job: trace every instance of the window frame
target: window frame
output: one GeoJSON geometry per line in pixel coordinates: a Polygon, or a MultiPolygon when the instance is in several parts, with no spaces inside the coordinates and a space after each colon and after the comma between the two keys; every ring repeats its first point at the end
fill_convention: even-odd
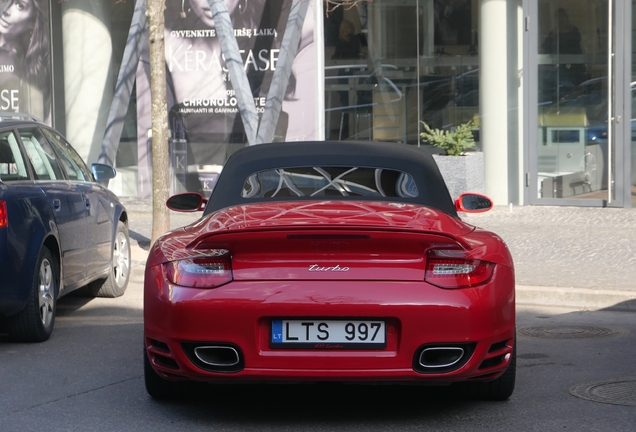
{"type": "Polygon", "coordinates": [[[64,170],[68,180],[70,181],[87,182],[94,183],[95,181],[93,174],[86,163],[69,142],[58,132],[52,129],[41,127],[41,131],[53,149],[59,157],[68,157],[77,167],[83,175],[85,179],[71,179],[68,174],[68,170],[64,164],[60,164],[64,170]]]}
{"type": "MultiPolygon", "coordinates": [[[[34,181],[68,181],[68,176],[64,168],[57,159],[59,156],[40,128],[36,125],[27,125],[13,128],[19,138],[20,146],[26,154],[29,165],[32,171],[32,177],[34,181]],[[61,178],[54,178],[42,179],[38,173],[28,152],[22,133],[24,131],[35,131],[39,133],[51,150],[56,158],[53,161],[57,167],[61,175],[61,178]]],[[[41,148],[43,143],[38,142],[41,148]]],[[[51,164],[51,159],[46,160],[51,164]]],[[[55,171],[52,166],[51,169],[55,171]]]]}
{"type": "MultiPolygon", "coordinates": [[[[11,128],[0,131],[0,135],[7,133],[7,139],[15,165],[20,165],[15,158],[16,154],[13,150],[17,150],[21,160],[21,164],[27,177],[13,180],[0,178],[1,183],[29,182],[33,181],[34,177],[34,172],[31,165],[31,161],[26,154],[18,133],[14,128],[11,128]],[[14,144],[13,146],[8,138],[9,135],[13,136],[14,144]]],[[[17,168],[19,173],[19,166],[17,168]]]]}

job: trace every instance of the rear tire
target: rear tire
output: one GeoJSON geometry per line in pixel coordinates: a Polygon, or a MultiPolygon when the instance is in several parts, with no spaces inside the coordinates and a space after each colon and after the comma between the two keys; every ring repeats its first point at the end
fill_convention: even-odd
{"type": "Polygon", "coordinates": [[[59,267],[48,248],[43,247],[40,251],[26,306],[16,315],[8,318],[7,328],[10,339],[17,342],[43,342],[49,338],[53,330],[56,313],[56,302],[59,289],[59,267]]]}
{"type": "Polygon", "coordinates": [[[97,280],[88,285],[88,290],[91,295],[95,297],[115,298],[123,295],[127,287],[131,271],[131,260],[130,241],[128,229],[124,223],[120,221],[118,223],[112,250],[112,256],[110,270],[108,277],[104,279],[97,280]]]}
{"type": "Polygon", "coordinates": [[[515,386],[516,374],[516,341],[512,353],[510,363],[507,369],[499,378],[489,381],[483,381],[465,382],[457,384],[460,396],[468,399],[494,401],[505,401],[513,394],[515,386]]]}

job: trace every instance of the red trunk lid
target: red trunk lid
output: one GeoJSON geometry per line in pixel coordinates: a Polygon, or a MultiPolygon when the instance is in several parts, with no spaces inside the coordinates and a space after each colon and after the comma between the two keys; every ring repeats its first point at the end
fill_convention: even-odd
{"type": "Polygon", "coordinates": [[[187,232],[197,237],[188,246],[202,252],[217,249],[224,249],[230,252],[234,280],[388,280],[423,281],[427,251],[431,249],[464,249],[457,237],[472,231],[472,227],[439,211],[418,206],[386,203],[333,201],[335,202],[290,202],[233,207],[217,213],[187,228],[187,232]]]}

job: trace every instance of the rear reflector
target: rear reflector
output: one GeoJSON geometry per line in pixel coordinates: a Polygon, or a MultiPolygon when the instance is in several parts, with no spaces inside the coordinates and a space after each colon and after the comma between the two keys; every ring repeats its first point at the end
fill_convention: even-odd
{"type": "Polygon", "coordinates": [[[222,256],[208,256],[185,259],[164,264],[166,278],[172,283],[178,285],[186,287],[213,288],[223,285],[233,280],[230,255],[227,254],[222,256]]]}
{"type": "Polygon", "coordinates": [[[2,200],[0,200],[0,228],[3,227],[7,227],[8,225],[8,217],[7,213],[6,202],[2,200]]]}
{"type": "Polygon", "coordinates": [[[485,283],[491,278],[494,268],[494,264],[489,262],[484,261],[461,258],[441,257],[436,254],[429,254],[427,261],[425,280],[429,283],[442,288],[450,288],[450,289],[471,287],[485,283]]]}

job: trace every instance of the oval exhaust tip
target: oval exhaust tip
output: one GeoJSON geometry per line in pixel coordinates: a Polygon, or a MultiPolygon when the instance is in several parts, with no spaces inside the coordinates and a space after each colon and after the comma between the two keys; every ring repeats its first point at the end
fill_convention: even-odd
{"type": "Polygon", "coordinates": [[[425,368],[448,368],[458,363],[463,358],[465,351],[462,347],[430,347],[423,350],[420,355],[419,362],[420,365],[425,368]]]}
{"type": "Polygon", "coordinates": [[[208,365],[216,367],[229,367],[238,365],[240,361],[240,357],[238,352],[235,348],[227,346],[199,346],[194,349],[195,356],[202,362],[208,365]]]}

